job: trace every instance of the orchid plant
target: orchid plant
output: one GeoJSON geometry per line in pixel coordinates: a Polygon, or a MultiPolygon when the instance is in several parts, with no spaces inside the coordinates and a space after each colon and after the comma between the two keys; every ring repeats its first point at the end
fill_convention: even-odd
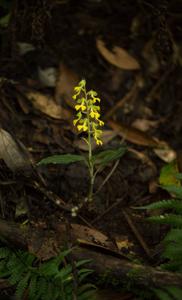
{"type": "Polygon", "coordinates": [[[89,187],[87,195],[84,199],[84,201],[80,202],[77,206],[73,207],[71,212],[73,217],[77,215],[78,211],[83,205],[83,203],[88,202],[88,203],[93,201],[94,193],[94,184],[96,176],[101,169],[110,162],[114,160],[118,160],[126,151],[126,147],[121,146],[116,149],[105,150],[100,152],[96,154],[93,154],[93,145],[92,141],[95,140],[97,146],[103,146],[102,135],[102,129],[105,123],[100,119],[101,115],[100,110],[100,104],[101,100],[98,96],[96,91],[92,90],[87,91],[86,84],[86,80],[82,79],[74,89],[73,99],[75,102],[76,117],[73,121],[73,124],[77,129],[79,133],[84,133],[83,139],[88,147],[87,155],[70,154],[66,154],[54,155],[41,160],[38,164],[48,164],[52,163],[57,164],[68,164],[78,162],[84,162],[88,168],[89,180],[89,187]]]}

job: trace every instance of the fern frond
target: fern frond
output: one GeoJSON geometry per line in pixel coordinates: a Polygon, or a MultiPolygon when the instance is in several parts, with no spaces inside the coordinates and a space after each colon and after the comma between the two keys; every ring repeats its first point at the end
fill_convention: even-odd
{"type": "Polygon", "coordinates": [[[53,259],[51,260],[47,262],[46,262],[40,266],[39,271],[43,276],[49,276],[51,277],[57,275],[59,271],[58,269],[58,265],[55,260],[56,259],[53,259]]]}
{"type": "Polygon", "coordinates": [[[38,276],[38,275],[34,273],[34,275],[33,273],[30,280],[29,289],[29,300],[36,300],[37,293],[39,288],[37,284],[38,276]]]}
{"type": "Polygon", "coordinates": [[[54,287],[52,283],[48,282],[47,281],[47,285],[46,294],[44,294],[44,298],[42,299],[47,300],[54,299],[57,300],[54,298],[52,298],[53,291],[54,287]]]}
{"type": "Polygon", "coordinates": [[[182,264],[182,243],[180,244],[175,244],[169,243],[171,244],[168,244],[162,255],[162,256],[171,260],[171,261],[175,261],[176,260],[180,263],[182,264]]]}
{"type": "Polygon", "coordinates": [[[21,278],[21,279],[18,283],[16,289],[16,294],[15,292],[16,298],[17,300],[21,300],[23,295],[25,291],[28,286],[28,282],[30,278],[31,274],[32,273],[28,272],[25,277],[21,278]]]}
{"type": "Polygon", "coordinates": [[[24,265],[23,267],[20,263],[20,265],[15,267],[11,269],[8,270],[11,271],[11,274],[9,278],[9,282],[13,285],[18,283],[24,275],[25,274],[27,270],[26,269],[24,265]]]}
{"type": "Polygon", "coordinates": [[[62,268],[56,276],[55,278],[57,278],[62,279],[60,280],[64,283],[70,281],[72,281],[73,276],[72,273],[72,267],[69,265],[65,266],[67,267],[62,268]]]}
{"type": "Polygon", "coordinates": [[[182,229],[178,228],[176,229],[171,229],[167,234],[164,239],[164,242],[169,243],[167,242],[177,241],[178,243],[182,243],[182,229]]]}
{"type": "Polygon", "coordinates": [[[78,289],[78,299],[81,300],[89,300],[87,299],[91,300],[95,298],[95,294],[96,288],[94,285],[90,284],[86,284],[84,285],[79,288],[78,289]]]}
{"type": "Polygon", "coordinates": [[[166,215],[155,216],[149,217],[148,220],[161,224],[167,224],[173,226],[175,228],[182,228],[182,215],[168,214],[164,214],[166,215]]]}
{"type": "Polygon", "coordinates": [[[171,299],[180,300],[182,299],[182,288],[177,287],[173,286],[169,286],[171,287],[167,287],[166,290],[172,297],[171,299]]]}
{"type": "Polygon", "coordinates": [[[173,287],[170,287],[162,289],[156,288],[152,289],[160,300],[181,300],[182,298],[182,289],[180,288],[173,287]]]}
{"type": "Polygon", "coordinates": [[[166,291],[158,288],[159,289],[153,289],[153,290],[157,296],[159,298],[157,299],[164,300],[173,300],[171,298],[166,291]]]}
{"type": "Polygon", "coordinates": [[[44,295],[46,295],[47,287],[48,284],[46,279],[44,277],[40,277],[37,281],[37,285],[39,288],[39,290],[37,294],[37,299],[42,299],[44,300],[44,295]]]}
{"type": "Polygon", "coordinates": [[[2,247],[1,249],[0,247],[0,259],[4,258],[8,258],[10,256],[11,252],[11,250],[6,247],[2,247]]]}
{"type": "Polygon", "coordinates": [[[145,206],[140,207],[140,209],[147,209],[151,210],[158,209],[174,209],[178,214],[182,214],[182,200],[170,199],[168,200],[163,200],[156,202],[150,204],[145,206]]]}
{"type": "MultiPolygon", "coordinates": [[[[16,285],[16,295],[17,299],[21,299],[26,289],[28,290],[28,294],[29,300],[51,300],[49,299],[60,300],[64,299],[67,300],[72,300],[73,294],[73,284],[74,276],[72,271],[72,267],[69,263],[65,266],[63,265],[63,261],[65,257],[71,250],[65,251],[61,253],[56,257],[38,266],[34,264],[36,257],[33,255],[23,251],[14,251],[5,247],[0,248],[0,277],[5,275],[8,279],[11,284],[16,285]]],[[[92,300],[91,296],[93,288],[93,285],[81,285],[82,281],[93,271],[81,267],[89,260],[84,260],[86,261],[81,261],[75,264],[77,269],[78,279],[77,283],[79,287],[78,289],[79,295],[78,300],[92,300]],[[90,295],[90,298],[86,298],[86,297],[90,295]]]]}
{"type": "Polygon", "coordinates": [[[92,273],[93,273],[93,270],[82,268],[84,269],[79,270],[78,273],[79,283],[80,283],[87,277],[92,273]]]}
{"type": "Polygon", "coordinates": [[[182,270],[181,259],[179,262],[177,259],[174,261],[169,261],[168,263],[164,263],[161,265],[160,266],[161,268],[172,272],[182,272],[182,270]]]}

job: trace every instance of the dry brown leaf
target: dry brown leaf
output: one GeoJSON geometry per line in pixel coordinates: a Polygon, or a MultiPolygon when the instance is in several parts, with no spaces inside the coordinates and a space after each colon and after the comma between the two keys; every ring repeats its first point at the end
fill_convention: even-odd
{"type": "Polygon", "coordinates": [[[110,63],[119,68],[127,70],[136,70],[140,69],[140,66],[137,60],[133,57],[124,49],[117,46],[114,46],[112,50],[113,51],[108,50],[105,46],[104,42],[103,41],[98,39],[96,42],[97,47],[102,56],[110,63]]]}
{"type": "Polygon", "coordinates": [[[127,236],[123,237],[125,236],[117,236],[116,238],[115,236],[115,241],[118,248],[118,250],[122,251],[123,250],[132,250],[130,249],[134,246],[132,242],[129,241],[127,236]]]}
{"type": "MultiPolygon", "coordinates": [[[[103,145],[107,145],[117,134],[115,131],[111,130],[103,130],[102,135],[102,139],[103,145]]],[[[77,147],[81,150],[86,151],[88,151],[88,146],[85,142],[84,140],[80,139],[76,141],[75,140],[74,145],[77,147]]],[[[96,143],[94,139],[92,139],[91,143],[92,145],[92,149],[94,150],[99,146],[96,143]]]]}
{"type": "Polygon", "coordinates": [[[110,241],[108,237],[101,232],[95,229],[90,228],[86,226],[77,224],[71,224],[71,235],[73,239],[77,240],[81,240],[87,242],[94,243],[101,246],[110,248],[113,247],[113,243],[110,241]]]}
{"type": "Polygon", "coordinates": [[[169,163],[173,161],[174,161],[174,158],[175,160],[177,155],[176,152],[172,149],[166,144],[166,147],[162,148],[158,148],[154,149],[155,154],[162,160],[167,163],[169,163]]]}
{"type": "Polygon", "coordinates": [[[26,95],[29,100],[30,100],[34,107],[50,117],[57,119],[60,119],[69,120],[71,116],[71,112],[65,109],[59,105],[55,103],[51,96],[45,95],[39,92],[26,92],[26,95]]]}
{"type": "Polygon", "coordinates": [[[68,67],[61,63],[59,69],[56,85],[55,94],[55,99],[57,104],[62,104],[63,101],[67,103],[70,107],[74,107],[75,104],[72,98],[73,94],[74,88],[77,84],[79,80],[79,77],[71,70],[68,67]]]}
{"type": "Polygon", "coordinates": [[[145,133],[135,128],[131,127],[121,124],[117,124],[116,122],[112,121],[108,121],[108,125],[114,130],[116,131],[118,135],[119,135],[130,142],[139,145],[151,147],[158,147],[160,143],[160,142],[151,137],[145,133]]]}
{"type": "Polygon", "coordinates": [[[67,230],[66,224],[62,223],[59,223],[55,225],[54,231],[49,231],[46,236],[44,230],[38,230],[34,232],[31,240],[29,240],[29,246],[28,244],[29,251],[36,254],[40,258],[43,260],[46,260],[56,255],[60,251],[60,246],[64,246],[65,242],[68,238],[69,233],[72,244],[78,244],[92,247],[95,246],[99,248],[102,251],[103,248],[108,250],[115,251],[116,247],[112,241],[105,235],[99,231],[80,224],[70,224],[70,229],[68,234],[67,230]]]}
{"type": "Polygon", "coordinates": [[[27,171],[32,169],[30,160],[28,156],[28,154],[22,145],[14,140],[12,136],[6,131],[1,128],[0,131],[0,159],[3,159],[6,164],[11,171],[15,172],[20,170],[24,170],[27,171]]]}
{"type": "Polygon", "coordinates": [[[150,120],[146,119],[137,119],[132,123],[132,127],[136,128],[137,129],[143,131],[141,132],[145,132],[152,128],[156,128],[159,122],[157,121],[150,120]]]}

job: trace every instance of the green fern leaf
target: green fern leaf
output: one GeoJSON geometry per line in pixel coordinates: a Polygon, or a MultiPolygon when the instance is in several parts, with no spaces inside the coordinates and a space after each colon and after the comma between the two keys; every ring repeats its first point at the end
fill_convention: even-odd
{"type": "Polygon", "coordinates": [[[37,285],[39,288],[39,290],[37,294],[37,299],[41,299],[44,300],[44,297],[46,294],[48,284],[46,279],[44,277],[40,277],[37,281],[37,285]]]}
{"type": "Polygon", "coordinates": [[[92,261],[88,259],[83,259],[85,260],[81,260],[77,262],[76,263],[76,267],[78,268],[85,264],[89,263],[92,261]]]}
{"type": "Polygon", "coordinates": [[[176,229],[172,229],[169,231],[164,239],[164,242],[168,242],[177,241],[178,243],[182,243],[182,229],[178,229],[180,228],[176,229]]]}
{"type": "Polygon", "coordinates": [[[60,278],[63,283],[67,282],[68,281],[72,281],[73,276],[72,275],[72,267],[69,265],[65,267],[60,270],[58,274],[57,274],[55,278],[60,278]]]}
{"type": "Polygon", "coordinates": [[[150,210],[159,209],[174,209],[178,214],[182,214],[182,201],[180,200],[170,199],[168,200],[163,200],[156,202],[150,204],[145,206],[139,207],[139,209],[146,209],[150,210]]]}
{"type": "Polygon", "coordinates": [[[95,298],[95,293],[96,289],[95,285],[89,284],[85,284],[78,288],[78,299],[81,300],[91,300],[95,298]]]}
{"type": "Polygon", "coordinates": [[[170,261],[167,263],[162,264],[160,267],[166,270],[173,272],[182,272],[182,262],[180,259],[179,262],[176,258],[175,261],[170,261]]]}
{"type": "Polygon", "coordinates": [[[179,180],[182,180],[182,173],[178,173],[174,176],[179,180]]]}
{"type": "Polygon", "coordinates": [[[52,298],[52,295],[54,287],[52,284],[53,283],[48,282],[46,292],[46,294],[44,294],[44,300],[48,300],[52,299],[56,300],[57,299],[52,298]]]}
{"type": "Polygon", "coordinates": [[[40,266],[39,270],[40,272],[43,276],[47,276],[51,277],[56,275],[56,273],[57,275],[59,271],[58,269],[58,265],[54,259],[51,260],[47,262],[46,262],[40,266]]]}
{"type": "Polygon", "coordinates": [[[9,257],[11,253],[10,249],[7,248],[7,247],[4,247],[0,248],[0,259],[4,258],[8,258],[9,257]]]}
{"type": "Polygon", "coordinates": [[[162,255],[164,257],[172,260],[173,261],[178,260],[179,263],[180,259],[182,264],[182,243],[178,245],[176,244],[168,244],[162,255]]]}
{"type": "Polygon", "coordinates": [[[29,271],[19,282],[17,285],[16,290],[16,294],[15,292],[16,298],[17,300],[21,300],[23,295],[25,291],[28,286],[28,282],[30,278],[31,273],[29,271]]]}
{"type": "Polygon", "coordinates": [[[11,270],[11,274],[9,278],[9,281],[12,285],[16,284],[20,281],[24,274],[25,272],[26,274],[27,270],[24,265],[22,268],[22,265],[20,265],[12,269],[11,270]]]}
{"type": "Polygon", "coordinates": [[[37,274],[32,274],[31,277],[29,287],[29,300],[35,300],[36,298],[37,291],[39,288],[37,284],[38,276],[37,274]]]}
{"type": "Polygon", "coordinates": [[[148,220],[161,224],[167,224],[177,228],[182,228],[182,215],[168,214],[164,214],[166,215],[155,216],[149,217],[148,220]]]}
{"type": "Polygon", "coordinates": [[[62,263],[63,262],[65,257],[69,254],[70,254],[72,250],[70,247],[70,249],[63,251],[56,257],[54,258],[58,264],[62,263]]]}
{"type": "Polygon", "coordinates": [[[82,269],[78,271],[79,283],[80,283],[87,277],[92,273],[93,273],[93,270],[87,269],[83,269],[85,268],[82,269]]]}
{"type": "Polygon", "coordinates": [[[171,287],[167,287],[166,290],[172,297],[172,299],[179,300],[181,300],[182,298],[182,288],[180,288],[173,286],[169,286],[171,287]]]}
{"type": "Polygon", "coordinates": [[[155,293],[157,295],[158,299],[163,300],[175,300],[173,299],[172,298],[166,291],[161,289],[155,289],[157,288],[153,289],[152,289],[155,293]]]}

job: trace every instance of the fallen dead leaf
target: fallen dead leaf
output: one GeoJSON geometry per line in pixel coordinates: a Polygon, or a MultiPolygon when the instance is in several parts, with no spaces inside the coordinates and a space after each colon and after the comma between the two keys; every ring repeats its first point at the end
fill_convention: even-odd
{"type": "Polygon", "coordinates": [[[0,131],[0,159],[3,159],[5,163],[12,172],[15,172],[21,170],[30,171],[32,170],[31,163],[28,153],[23,145],[16,141],[14,139],[10,133],[1,128],[0,131]]]}
{"type": "MultiPolygon", "coordinates": [[[[60,246],[64,246],[65,242],[68,238],[68,234],[66,224],[60,223],[55,225],[54,231],[49,231],[48,235],[45,235],[45,230],[38,230],[34,232],[31,240],[29,240],[29,247],[28,245],[29,251],[34,253],[43,260],[49,259],[57,254],[60,250],[60,246]]],[[[80,224],[70,224],[70,228],[69,236],[70,234],[71,243],[74,245],[79,243],[80,245],[93,248],[95,246],[101,251],[105,249],[112,252],[116,252],[117,249],[113,242],[105,235],[99,231],[80,224]]]]}
{"type": "Polygon", "coordinates": [[[135,128],[131,127],[121,124],[117,124],[116,122],[112,121],[108,121],[108,124],[114,131],[115,129],[116,133],[128,141],[138,145],[152,147],[158,147],[160,144],[160,142],[156,140],[145,133],[135,128]]]}
{"type": "Polygon", "coordinates": [[[174,161],[174,158],[175,160],[177,155],[176,152],[172,149],[166,144],[166,147],[162,148],[160,148],[154,149],[154,153],[162,160],[167,163],[169,163],[173,161],[174,161]]]}
{"type": "Polygon", "coordinates": [[[154,121],[146,119],[137,119],[132,123],[132,127],[133,127],[142,131],[143,132],[145,132],[152,128],[156,128],[159,122],[158,121],[154,121]]]}
{"type": "Polygon", "coordinates": [[[45,87],[55,87],[56,85],[57,72],[56,68],[52,67],[46,68],[44,69],[40,67],[38,67],[38,74],[39,80],[42,86],[45,87]]]}
{"type": "Polygon", "coordinates": [[[85,240],[85,242],[89,242],[100,246],[111,248],[113,248],[113,244],[109,238],[101,232],[95,229],[90,228],[86,226],[77,224],[71,224],[71,235],[73,239],[82,241],[82,244],[85,240]]]}
{"type": "Polygon", "coordinates": [[[137,60],[132,56],[124,49],[117,46],[114,46],[112,51],[108,50],[105,46],[104,42],[103,41],[98,39],[96,42],[97,48],[103,57],[110,63],[119,68],[127,70],[136,70],[140,69],[140,66],[137,60]]]}
{"type": "Polygon", "coordinates": [[[55,99],[57,104],[62,104],[63,101],[67,103],[70,107],[74,108],[75,104],[73,99],[72,99],[74,88],[77,84],[79,81],[79,77],[71,70],[65,65],[62,63],[61,63],[59,68],[56,85],[55,94],[55,99]]]}
{"type": "Polygon", "coordinates": [[[45,95],[39,92],[26,92],[26,97],[30,100],[34,107],[50,117],[57,119],[60,119],[69,120],[71,116],[71,112],[69,111],[57,104],[55,102],[51,96],[45,95]]]}
{"type": "Polygon", "coordinates": [[[129,238],[127,237],[121,237],[123,236],[119,237],[120,236],[116,237],[115,236],[115,241],[118,248],[118,250],[120,250],[121,251],[126,249],[127,250],[131,250],[131,248],[135,245],[127,239],[129,238]]]}

